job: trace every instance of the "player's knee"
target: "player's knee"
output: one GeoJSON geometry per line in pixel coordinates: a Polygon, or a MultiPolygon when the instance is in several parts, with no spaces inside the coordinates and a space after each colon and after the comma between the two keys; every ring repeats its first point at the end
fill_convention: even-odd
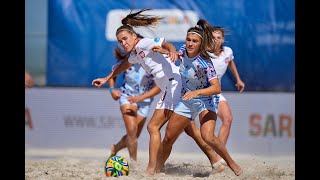
{"type": "Polygon", "coordinates": [[[218,140],[218,138],[214,135],[210,133],[203,133],[202,131],[201,136],[206,143],[211,144],[215,144],[218,140]]]}
{"type": "Polygon", "coordinates": [[[128,127],[127,130],[127,136],[134,137],[138,136],[137,135],[138,127],[136,125],[132,125],[128,127]]]}
{"type": "Polygon", "coordinates": [[[166,134],[163,140],[164,147],[165,146],[172,146],[172,145],[174,142],[174,138],[168,134],[166,134]]]}
{"type": "Polygon", "coordinates": [[[148,123],[150,124],[147,125],[147,129],[149,133],[149,134],[154,133],[159,131],[159,127],[153,124],[148,123]]]}

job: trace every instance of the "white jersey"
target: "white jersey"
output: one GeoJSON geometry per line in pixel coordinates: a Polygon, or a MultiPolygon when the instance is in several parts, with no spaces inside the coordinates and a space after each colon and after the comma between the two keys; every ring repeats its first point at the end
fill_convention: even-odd
{"type": "Polygon", "coordinates": [[[152,49],[155,46],[161,46],[163,41],[164,41],[164,38],[143,38],[135,45],[136,53],[131,51],[128,61],[133,64],[135,63],[139,63],[144,70],[148,73],[152,74],[156,83],[160,88],[164,92],[167,88],[168,82],[176,78],[174,77],[180,76],[179,72],[179,68],[162,54],[157,52],[153,52],[152,49]]]}
{"type": "MultiPolygon", "coordinates": [[[[233,52],[231,48],[226,46],[223,46],[223,50],[219,57],[214,54],[209,52],[207,53],[211,56],[211,60],[213,64],[216,71],[217,75],[219,79],[220,84],[221,86],[221,80],[227,69],[230,61],[234,60],[233,52]]],[[[227,101],[225,97],[224,97],[221,92],[219,95],[219,101],[227,101]]]]}
{"type": "Polygon", "coordinates": [[[221,84],[221,81],[223,75],[224,75],[228,67],[230,61],[234,60],[233,52],[231,48],[226,46],[223,46],[223,50],[219,57],[217,56],[212,53],[208,52],[208,53],[211,57],[211,60],[213,64],[218,77],[221,84]]]}

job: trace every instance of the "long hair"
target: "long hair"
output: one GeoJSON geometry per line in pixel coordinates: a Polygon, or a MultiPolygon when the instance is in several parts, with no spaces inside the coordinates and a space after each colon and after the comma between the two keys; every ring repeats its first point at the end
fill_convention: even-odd
{"type": "Polygon", "coordinates": [[[152,10],[148,8],[144,8],[146,9],[141,9],[141,10],[135,13],[132,12],[132,9],[131,11],[126,17],[122,19],[122,26],[119,27],[116,32],[116,35],[120,32],[124,30],[128,31],[129,33],[133,33],[137,34],[133,29],[133,27],[154,27],[158,26],[159,23],[162,18],[163,17],[148,15],[142,15],[141,13],[145,11],[152,10]]]}
{"type": "Polygon", "coordinates": [[[209,56],[208,51],[211,52],[213,45],[213,37],[211,31],[212,33],[212,28],[205,20],[201,19],[200,19],[195,27],[192,27],[188,29],[187,33],[195,33],[199,35],[201,37],[202,41],[200,48],[200,56],[201,56],[206,59],[210,59],[210,54],[209,56]]]}

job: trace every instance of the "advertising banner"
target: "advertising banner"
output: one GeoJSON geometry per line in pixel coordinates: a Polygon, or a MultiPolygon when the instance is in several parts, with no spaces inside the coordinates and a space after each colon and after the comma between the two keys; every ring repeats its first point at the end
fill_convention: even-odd
{"type": "MultiPolygon", "coordinates": [[[[73,88],[33,88],[26,90],[25,96],[25,140],[26,148],[108,148],[113,144],[119,141],[126,132],[120,110],[119,102],[113,100],[107,89],[73,88]]],[[[224,95],[230,104],[233,115],[233,121],[227,147],[230,152],[261,155],[295,155],[295,93],[254,93],[250,92],[238,93],[226,92],[224,95]]],[[[202,152],[192,138],[182,133],[174,145],[173,150],[179,152],[202,152]]],[[[145,125],[138,140],[139,143],[138,148],[147,152],[149,143],[149,135],[145,125]]],[[[160,97],[156,96],[148,115],[146,124],[148,123],[153,113],[156,104],[160,97]]],[[[217,119],[216,136],[221,125],[221,120],[217,119]]],[[[161,130],[163,138],[166,125],[161,130]]],[[[195,119],[198,126],[199,126],[199,120],[195,119]]]]}
{"type": "MultiPolygon", "coordinates": [[[[201,1],[191,0],[180,1],[176,0],[151,0],[147,1],[139,0],[134,1],[128,0],[97,0],[93,1],[81,0],[74,1],[56,0],[48,2],[48,38],[46,80],[47,86],[90,87],[93,79],[106,76],[111,72],[111,68],[116,61],[113,54],[114,47],[118,45],[115,35],[116,29],[121,25],[121,21],[131,10],[135,11],[145,8],[152,8],[144,14],[157,15],[164,17],[157,28],[136,28],[137,32],[146,37],[164,37],[178,49],[185,42],[185,38],[188,28],[193,27],[199,19],[204,19],[212,25],[224,27],[226,32],[224,45],[232,48],[239,73],[242,79],[246,84],[246,91],[295,92],[295,0],[270,0],[266,1],[246,0],[226,0],[222,1],[216,0],[205,0],[201,1]]],[[[222,86],[225,91],[235,91],[233,75],[229,71],[222,81],[222,86]]],[[[119,80],[117,86],[121,84],[119,80]]]]}

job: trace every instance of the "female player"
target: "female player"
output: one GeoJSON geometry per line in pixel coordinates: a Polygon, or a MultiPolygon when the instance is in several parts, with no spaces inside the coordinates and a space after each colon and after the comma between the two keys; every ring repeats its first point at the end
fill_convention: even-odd
{"type": "MultiPolygon", "coordinates": [[[[109,90],[113,99],[115,100],[119,100],[120,108],[125,125],[127,133],[121,139],[118,143],[111,146],[111,152],[110,156],[113,156],[117,154],[117,152],[126,147],[128,148],[129,154],[132,161],[137,161],[137,152],[138,138],[144,126],[146,119],[148,113],[150,109],[150,106],[153,100],[153,96],[161,92],[159,86],[154,86],[153,77],[144,70],[140,65],[136,64],[131,64],[133,65],[124,72],[124,81],[122,86],[118,89],[114,88],[116,80],[116,77],[109,80],[109,90]]],[[[115,47],[114,53],[117,60],[118,59],[117,63],[113,66],[113,70],[129,57],[127,53],[122,53],[119,47],[115,47]]]]}
{"type": "Polygon", "coordinates": [[[212,33],[210,25],[205,20],[199,20],[196,27],[193,27],[188,30],[186,40],[186,50],[179,52],[181,61],[180,68],[183,83],[182,90],[182,97],[176,106],[173,113],[170,118],[166,128],[165,136],[162,142],[162,147],[163,147],[158,167],[161,168],[170,155],[174,143],[178,137],[189,124],[192,121],[199,115],[201,136],[205,141],[208,144],[223,158],[234,173],[238,176],[243,172],[239,165],[232,159],[223,143],[214,135],[214,131],[217,117],[216,113],[218,108],[216,102],[212,96],[221,93],[220,83],[207,51],[208,51],[208,47],[213,47],[212,43],[211,34],[212,33]]]}
{"type": "MultiPolygon", "coordinates": [[[[224,28],[220,27],[213,27],[212,33],[214,45],[211,53],[209,52],[210,57],[211,55],[211,60],[215,68],[218,77],[220,82],[228,67],[230,69],[235,78],[236,82],[235,86],[241,93],[245,87],[245,83],[241,79],[236,66],[234,59],[233,50],[227,46],[223,46],[225,32],[224,28]]],[[[222,123],[218,133],[218,137],[224,145],[226,145],[230,132],[233,117],[231,109],[228,103],[226,98],[220,92],[219,97],[218,111],[217,116],[221,119],[222,123]]],[[[220,161],[225,165],[225,161],[220,157],[220,161]]]]}

